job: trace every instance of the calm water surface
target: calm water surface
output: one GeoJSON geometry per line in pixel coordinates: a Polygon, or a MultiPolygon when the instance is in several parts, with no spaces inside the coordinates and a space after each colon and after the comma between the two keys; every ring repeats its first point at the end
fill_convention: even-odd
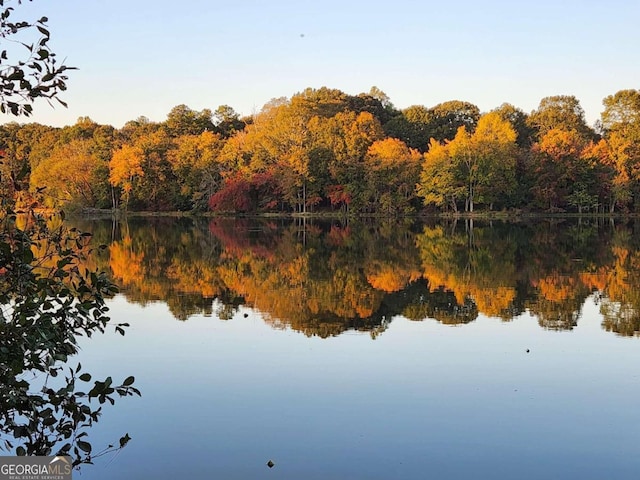
{"type": "Polygon", "coordinates": [[[100,458],[76,475],[89,479],[388,479],[392,478],[487,479],[630,479],[639,477],[640,399],[640,236],[635,225],[576,221],[513,225],[456,223],[417,225],[221,220],[200,222],[156,219],[80,223],[110,248],[93,261],[124,288],[110,303],[112,318],[132,324],[124,338],[111,333],[85,341],[79,360],[92,374],[121,378],[133,374],[144,396],[118,400],[91,432],[93,447],[115,441],[127,431],[133,440],[118,455],[100,458]]]}

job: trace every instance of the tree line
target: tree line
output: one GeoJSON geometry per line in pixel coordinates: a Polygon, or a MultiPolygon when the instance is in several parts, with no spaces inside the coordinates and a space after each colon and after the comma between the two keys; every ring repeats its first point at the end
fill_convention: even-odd
{"type": "Polygon", "coordinates": [[[506,103],[485,114],[469,102],[454,100],[431,107],[416,105],[400,110],[376,87],[357,96],[324,87],[307,89],[288,98],[271,99],[258,113],[243,118],[228,105],[196,111],[183,104],[172,108],[164,122],[153,122],[143,116],[117,129],[81,116],[75,125],[57,128],[34,123],[8,123],[0,127],[0,146],[3,157],[0,175],[13,181],[3,182],[1,194],[29,204],[37,201],[51,208],[83,209],[88,208],[164,211],[204,211],[243,213],[270,212],[303,213],[332,212],[397,216],[428,212],[472,212],[480,210],[598,213],[635,212],[640,205],[640,90],[622,90],[605,98],[601,119],[592,127],[587,124],[582,106],[574,96],[545,97],[531,114],[506,103]]]}

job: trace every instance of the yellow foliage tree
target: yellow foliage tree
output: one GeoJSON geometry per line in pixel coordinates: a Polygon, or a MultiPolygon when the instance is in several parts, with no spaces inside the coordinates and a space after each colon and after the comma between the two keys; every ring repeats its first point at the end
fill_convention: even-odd
{"type": "Polygon", "coordinates": [[[364,165],[368,197],[372,210],[376,212],[383,212],[389,215],[412,213],[413,209],[411,203],[415,196],[415,186],[418,182],[422,156],[417,150],[411,149],[402,141],[394,138],[387,138],[382,140],[377,140],[368,148],[364,165]]]}
{"type": "Polygon", "coordinates": [[[473,134],[468,133],[464,126],[459,128],[453,140],[443,143],[431,139],[429,151],[425,155],[418,191],[419,195],[423,197],[426,204],[447,205],[457,212],[458,202],[463,197],[465,201],[465,211],[473,212],[476,202],[480,201],[492,208],[495,202],[500,201],[506,202],[516,185],[515,172],[517,150],[516,141],[517,135],[510,123],[497,112],[492,112],[482,116],[473,134]]]}
{"type": "Polygon", "coordinates": [[[94,145],[93,141],[77,139],[54,148],[49,157],[41,161],[34,169],[31,175],[30,182],[32,191],[40,190],[41,186],[46,188],[43,192],[46,205],[50,207],[70,206],[96,206],[97,190],[103,180],[100,169],[106,170],[106,165],[93,153],[94,145]]]}
{"type": "MultiPolygon", "coordinates": [[[[112,158],[109,164],[109,181],[112,186],[121,188],[123,193],[125,209],[127,207],[133,187],[134,178],[144,176],[144,172],[142,166],[144,159],[144,151],[138,146],[126,144],[113,152],[112,158]]],[[[114,207],[117,207],[116,203],[114,197],[114,207]]]]}

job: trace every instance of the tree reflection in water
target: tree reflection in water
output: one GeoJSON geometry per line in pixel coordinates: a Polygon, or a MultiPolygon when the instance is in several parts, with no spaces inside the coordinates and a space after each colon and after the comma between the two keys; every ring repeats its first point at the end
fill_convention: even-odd
{"type": "Polygon", "coordinates": [[[578,324],[585,301],[593,295],[603,316],[603,329],[622,335],[640,335],[640,239],[634,224],[600,219],[559,219],[512,223],[462,220],[434,221],[427,224],[306,219],[215,219],[136,218],[117,222],[105,221],[81,225],[109,246],[108,269],[129,301],[143,304],[154,301],[165,301],[177,319],[186,320],[193,315],[215,315],[222,319],[234,319],[241,304],[258,310],[268,324],[320,337],[336,336],[347,330],[368,331],[374,338],[384,331],[395,315],[418,321],[429,319],[452,325],[471,323],[480,315],[510,321],[527,311],[536,317],[543,329],[570,330],[578,324]]]}

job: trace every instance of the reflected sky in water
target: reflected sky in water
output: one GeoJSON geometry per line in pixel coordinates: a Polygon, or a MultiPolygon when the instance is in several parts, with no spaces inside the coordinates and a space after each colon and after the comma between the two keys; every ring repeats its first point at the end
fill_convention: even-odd
{"type": "Polygon", "coordinates": [[[110,302],[112,317],[132,323],[125,337],[110,333],[84,342],[79,361],[97,377],[111,375],[116,379],[134,374],[143,397],[119,400],[115,408],[108,408],[91,434],[94,449],[128,432],[133,440],[116,456],[96,459],[96,465],[84,467],[79,478],[96,479],[184,478],[265,479],[351,479],[430,478],[445,479],[636,478],[640,468],[637,446],[640,442],[640,370],[640,339],[617,336],[602,329],[600,306],[592,294],[582,305],[580,319],[572,331],[541,329],[537,318],[525,311],[509,322],[481,314],[470,324],[454,326],[432,321],[415,322],[396,315],[384,333],[373,339],[369,333],[349,330],[332,337],[305,336],[290,326],[274,330],[259,310],[240,305],[228,321],[195,313],[185,322],[177,321],[164,302],[130,303],[121,294],[110,302]],[[265,465],[270,458],[276,464],[272,470],[265,465]]]}

